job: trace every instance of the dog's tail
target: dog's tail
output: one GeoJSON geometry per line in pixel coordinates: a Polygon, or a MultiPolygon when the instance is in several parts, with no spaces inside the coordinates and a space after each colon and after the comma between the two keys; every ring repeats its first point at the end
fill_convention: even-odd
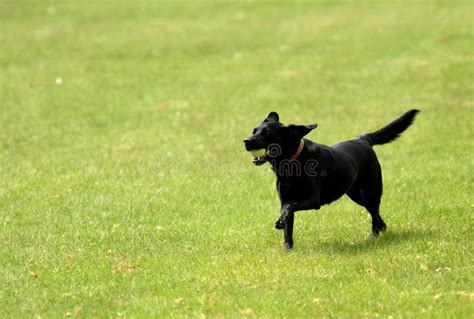
{"type": "Polygon", "coordinates": [[[374,132],[365,135],[371,145],[376,145],[385,144],[393,141],[397,139],[403,131],[404,132],[414,121],[416,114],[420,111],[416,109],[412,109],[403,114],[402,116],[390,123],[384,127],[374,132]]]}

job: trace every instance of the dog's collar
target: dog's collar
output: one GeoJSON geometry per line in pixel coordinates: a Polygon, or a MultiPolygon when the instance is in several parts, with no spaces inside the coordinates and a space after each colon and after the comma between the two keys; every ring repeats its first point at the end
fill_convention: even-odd
{"type": "Polygon", "coordinates": [[[298,157],[301,153],[303,149],[304,145],[304,141],[305,140],[301,139],[297,150],[296,150],[295,154],[293,154],[290,158],[290,162],[291,162],[297,159],[298,157]]]}

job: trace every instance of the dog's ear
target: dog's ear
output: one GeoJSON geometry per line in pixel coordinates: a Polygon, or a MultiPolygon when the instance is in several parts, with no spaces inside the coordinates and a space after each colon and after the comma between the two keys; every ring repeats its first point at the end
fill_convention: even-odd
{"type": "Polygon", "coordinates": [[[270,112],[267,117],[264,121],[265,122],[269,122],[273,121],[277,122],[279,121],[279,117],[278,113],[274,112],[270,112]]]}
{"type": "Polygon", "coordinates": [[[291,125],[287,126],[287,130],[289,131],[289,135],[292,137],[299,139],[303,138],[306,135],[318,126],[315,122],[314,124],[306,125],[291,125]]]}

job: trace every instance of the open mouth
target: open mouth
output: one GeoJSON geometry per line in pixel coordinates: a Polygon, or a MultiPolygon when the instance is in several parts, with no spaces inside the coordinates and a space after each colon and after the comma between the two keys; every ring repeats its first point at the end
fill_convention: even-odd
{"type": "Polygon", "coordinates": [[[257,150],[250,150],[249,152],[251,153],[252,157],[252,161],[255,165],[259,166],[267,162],[266,155],[266,149],[259,149],[257,150]]]}

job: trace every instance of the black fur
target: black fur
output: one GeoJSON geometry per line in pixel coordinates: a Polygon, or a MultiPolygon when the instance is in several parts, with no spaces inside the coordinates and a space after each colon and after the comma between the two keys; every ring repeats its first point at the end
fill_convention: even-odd
{"type": "Polygon", "coordinates": [[[366,134],[369,139],[370,145],[379,145],[389,143],[397,139],[403,131],[405,131],[413,122],[417,113],[420,110],[412,109],[403,114],[401,117],[395,120],[386,126],[375,132],[366,134]]]}
{"type": "Polygon", "coordinates": [[[253,132],[252,136],[244,140],[247,151],[262,149],[266,149],[266,155],[253,159],[254,164],[259,165],[270,162],[277,178],[277,188],[281,203],[281,214],[275,225],[276,229],[284,229],[284,246],[289,249],[293,246],[293,234],[294,212],[302,210],[319,209],[322,205],[331,203],[346,194],[356,203],[365,207],[372,216],[372,236],[376,236],[386,229],[386,225],[379,213],[379,208],[382,191],[382,177],[380,165],[372,146],[391,142],[412,124],[419,110],[410,110],[397,119],[381,129],[375,132],[362,135],[358,138],[346,141],[330,146],[320,144],[302,138],[317,126],[316,124],[308,125],[292,125],[286,126],[279,122],[279,115],[275,112],[271,112],[267,117],[253,132]],[[301,139],[305,142],[300,155],[293,161],[289,159],[297,152],[301,139]]]}

